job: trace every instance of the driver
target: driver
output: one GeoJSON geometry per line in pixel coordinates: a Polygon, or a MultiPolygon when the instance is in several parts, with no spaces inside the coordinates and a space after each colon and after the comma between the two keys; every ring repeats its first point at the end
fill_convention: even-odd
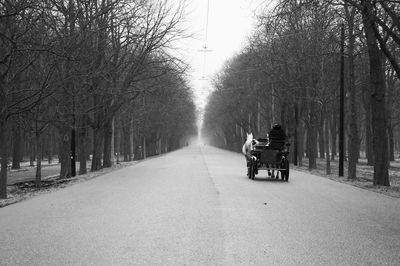
{"type": "Polygon", "coordinates": [[[275,123],[269,133],[269,145],[274,149],[281,149],[282,147],[285,143],[286,139],[286,135],[280,124],[276,123],[275,123]]]}

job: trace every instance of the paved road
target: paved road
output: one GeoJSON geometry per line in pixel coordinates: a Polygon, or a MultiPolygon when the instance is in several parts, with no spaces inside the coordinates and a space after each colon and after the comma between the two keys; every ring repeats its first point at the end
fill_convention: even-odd
{"type": "Polygon", "coordinates": [[[244,159],[241,155],[208,147],[188,147],[181,150],[128,167],[80,184],[0,209],[0,265],[7,265],[311,265],[400,265],[400,200],[300,172],[292,171],[289,183],[260,179],[252,181],[245,176],[244,159]]]}

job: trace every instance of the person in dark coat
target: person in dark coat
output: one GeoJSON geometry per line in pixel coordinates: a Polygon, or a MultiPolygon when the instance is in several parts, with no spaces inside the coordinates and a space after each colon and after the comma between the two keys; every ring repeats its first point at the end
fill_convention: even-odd
{"type": "Polygon", "coordinates": [[[281,149],[282,147],[285,143],[286,139],[286,135],[280,124],[275,123],[269,133],[269,145],[274,149],[281,149]]]}
{"type": "MultiPolygon", "coordinates": [[[[275,123],[269,133],[269,145],[272,149],[281,151],[285,144],[286,139],[286,135],[280,124],[275,123]]],[[[268,171],[268,175],[274,177],[275,177],[274,170],[270,171],[268,171]]],[[[276,178],[280,178],[279,177],[278,175],[279,171],[277,171],[276,178]]]]}

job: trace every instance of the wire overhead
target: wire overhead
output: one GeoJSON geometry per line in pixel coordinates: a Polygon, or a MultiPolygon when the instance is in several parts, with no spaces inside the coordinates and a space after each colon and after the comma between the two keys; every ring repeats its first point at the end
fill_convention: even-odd
{"type": "Polygon", "coordinates": [[[205,35],[205,40],[204,49],[207,49],[207,43],[208,33],[208,29],[209,13],[209,0],[207,0],[207,7],[206,20],[205,35]]]}
{"type": "Polygon", "coordinates": [[[205,32],[204,45],[201,50],[198,51],[204,53],[203,62],[203,67],[202,78],[201,76],[200,80],[204,80],[208,79],[205,77],[206,57],[206,53],[208,52],[210,52],[213,50],[208,49],[207,45],[208,37],[208,32],[209,14],[209,0],[207,0],[207,6],[206,19],[205,32]]]}

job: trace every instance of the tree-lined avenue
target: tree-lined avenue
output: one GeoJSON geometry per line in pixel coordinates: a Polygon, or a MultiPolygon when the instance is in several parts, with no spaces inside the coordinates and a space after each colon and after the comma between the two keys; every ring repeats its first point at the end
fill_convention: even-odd
{"type": "Polygon", "coordinates": [[[256,181],[249,180],[245,175],[245,161],[242,155],[206,146],[190,146],[183,149],[146,160],[131,167],[124,168],[89,181],[46,194],[0,209],[1,265],[216,265],[272,265],[276,264],[295,265],[396,265],[400,259],[400,200],[305,173],[292,170],[289,183],[266,179],[266,172],[260,172],[256,181]]]}

